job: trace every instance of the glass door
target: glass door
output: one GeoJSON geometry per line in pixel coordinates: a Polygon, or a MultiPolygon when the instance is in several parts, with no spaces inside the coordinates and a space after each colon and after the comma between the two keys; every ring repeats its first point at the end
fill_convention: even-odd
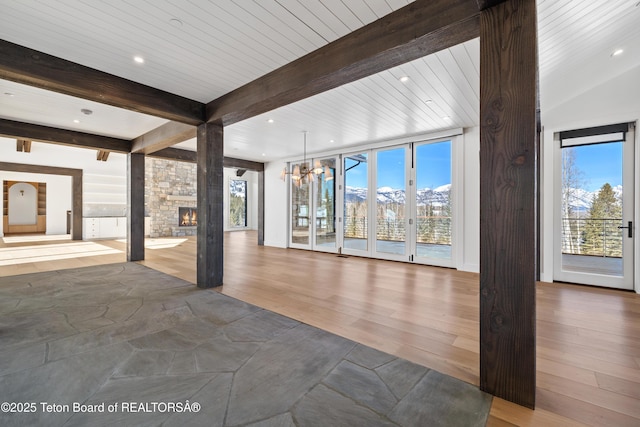
{"type": "Polygon", "coordinates": [[[290,239],[289,245],[294,248],[333,252],[338,252],[336,201],[337,194],[335,182],[337,159],[334,157],[322,159],[313,159],[304,164],[304,162],[293,162],[290,166],[290,227],[289,231],[290,239]]]}
{"type": "Polygon", "coordinates": [[[557,143],[556,170],[560,173],[556,185],[554,280],[624,289],[633,289],[633,239],[635,232],[633,225],[634,191],[634,130],[625,124],[560,133],[557,143]]]}
{"type": "Polygon", "coordinates": [[[337,159],[334,157],[329,158],[314,160],[314,170],[323,172],[315,175],[313,184],[314,192],[313,196],[314,202],[314,212],[315,216],[313,220],[314,244],[312,249],[327,252],[338,252],[337,228],[336,201],[337,194],[336,189],[336,171],[337,159]]]}
{"type": "Polygon", "coordinates": [[[411,163],[411,154],[408,144],[394,148],[377,150],[373,152],[375,159],[374,181],[376,187],[375,200],[371,207],[370,216],[375,219],[374,228],[374,238],[373,255],[378,258],[406,261],[411,259],[407,238],[411,235],[409,218],[411,210],[407,203],[413,204],[411,200],[407,198],[409,167],[411,163]]]}
{"type": "Polygon", "coordinates": [[[414,144],[414,158],[415,192],[412,196],[415,201],[415,261],[426,264],[449,267],[453,267],[452,242],[452,141],[441,141],[441,142],[414,144]]]}
{"type": "MultiPolygon", "coordinates": [[[[312,221],[311,194],[312,189],[311,184],[307,179],[294,179],[292,175],[290,181],[291,195],[290,208],[290,246],[295,248],[306,249],[311,249],[311,226],[312,221]]],[[[291,171],[303,169],[302,162],[294,163],[290,165],[291,171]]]]}
{"type": "Polygon", "coordinates": [[[370,170],[368,161],[371,154],[367,152],[343,155],[343,223],[343,239],[342,252],[347,254],[360,255],[370,255],[369,232],[369,170],[370,170]]]}
{"type": "Polygon", "coordinates": [[[440,140],[431,142],[413,143],[343,154],[339,156],[312,160],[306,168],[298,162],[290,165],[290,171],[307,170],[313,165],[313,179],[295,180],[296,173],[291,173],[291,198],[290,247],[314,250],[449,267],[456,267],[453,245],[455,228],[453,218],[454,203],[452,195],[454,145],[452,140],[440,140]]]}

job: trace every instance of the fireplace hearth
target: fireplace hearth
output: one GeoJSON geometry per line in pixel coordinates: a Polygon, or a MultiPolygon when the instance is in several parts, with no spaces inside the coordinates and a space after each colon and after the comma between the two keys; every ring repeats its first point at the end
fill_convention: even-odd
{"type": "Polygon", "coordinates": [[[182,227],[193,226],[197,226],[197,209],[192,207],[179,207],[178,218],[178,225],[182,227]]]}

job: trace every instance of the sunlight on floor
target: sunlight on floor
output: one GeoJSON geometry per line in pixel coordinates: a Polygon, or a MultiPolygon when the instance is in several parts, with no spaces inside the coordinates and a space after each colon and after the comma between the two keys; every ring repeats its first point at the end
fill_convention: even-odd
{"type": "Polygon", "coordinates": [[[24,235],[8,237],[3,237],[2,239],[5,244],[26,243],[32,242],[49,241],[71,241],[71,235],[66,234],[64,235],[24,235]]]}
{"type": "Polygon", "coordinates": [[[0,248],[0,266],[19,264],[34,262],[52,261],[64,259],[123,253],[122,251],[105,246],[95,242],[83,242],[27,246],[4,248],[0,248]]]}
{"type": "MultiPolygon", "coordinates": [[[[177,238],[145,238],[145,248],[153,250],[156,249],[160,249],[173,248],[178,246],[187,241],[189,239],[177,238]]],[[[116,242],[127,243],[127,239],[120,239],[116,242]]]]}

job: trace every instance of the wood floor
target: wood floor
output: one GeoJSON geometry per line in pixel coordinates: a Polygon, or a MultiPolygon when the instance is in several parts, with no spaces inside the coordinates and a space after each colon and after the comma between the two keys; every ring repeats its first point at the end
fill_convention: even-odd
{"type": "MultiPolygon", "coordinates": [[[[234,232],[225,234],[225,283],[220,292],[407,359],[477,385],[479,381],[478,275],[446,269],[353,257],[344,258],[329,254],[257,246],[256,232],[234,232]]],[[[537,291],[537,409],[532,411],[496,398],[493,403],[488,426],[566,426],[581,425],[604,426],[640,426],[640,295],[628,292],[573,285],[538,283],[537,291]]],[[[78,249],[66,250],[65,246],[75,242],[24,242],[0,243],[0,276],[125,261],[125,243],[121,241],[95,241],[78,257],[70,255],[78,249]],[[37,255],[32,260],[28,255],[30,250],[37,255]]],[[[144,265],[195,283],[195,238],[147,239],[144,265]]]]}

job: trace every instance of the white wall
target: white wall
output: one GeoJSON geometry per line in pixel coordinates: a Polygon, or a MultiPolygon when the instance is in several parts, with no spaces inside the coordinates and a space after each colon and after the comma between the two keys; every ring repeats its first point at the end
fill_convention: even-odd
{"type": "Polygon", "coordinates": [[[287,247],[288,201],[287,184],[280,179],[280,173],[284,165],[282,162],[265,163],[264,178],[265,183],[264,232],[264,242],[265,246],[283,247],[287,247]]]}
{"type": "MultiPolygon", "coordinates": [[[[640,118],[640,67],[636,67],[608,82],[593,88],[551,110],[541,112],[543,129],[542,154],[542,226],[541,281],[553,281],[553,215],[554,211],[553,200],[555,171],[553,162],[554,142],[554,132],[627,122],[637,122],[640,118]]],[[[640,290],[638,278],[640,274],[639,262],[640,254],[640,239],[636,239],[635,274],[636,291],[640,290]]],[[[636,185],[636,200],[635,225],[640,218],[640,185],[636,185]]],[[[636,167],[640,169],[640,147],[638,135],[636,131],[636,167]]],[[[636,169],[636,183],[640,182],[638,171],[636,169]]]]}
{"type": "Polygon", "coordinates": [[[480,166],[479,156],[480,144],[480,138],[479,127],[465,129],[462,137],[463,141],[463,184],[464,212],[460,213],[463,217],[463,225],[462,262],[460,270],[476,272],[480,271],[479,259],[480,255],[480,221],[479,217],[480,211],[480,196],[479,192],[480,166]]]}

